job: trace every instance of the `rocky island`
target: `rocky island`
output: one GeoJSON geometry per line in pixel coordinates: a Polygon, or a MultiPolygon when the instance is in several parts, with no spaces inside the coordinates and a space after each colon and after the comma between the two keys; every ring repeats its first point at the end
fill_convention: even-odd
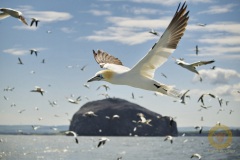
{"type": "Polygon", "coordinates": [[[136,104],[130,102],[122,99],[114,98],[108,98],[106,99],[89,102],[85,104],[74,114],[70,125],[69,130],[75,131],[79,136],[136,136],[164,136],[168,135],[177,136],[178,134],[177,126],[176,122],[170,119],[170,117],[160,115],[136,104]],[[144,115],[145,120],[152,120],[148,123],[140,123],[143,121],[139,115],[144,115]],[[90,113],[92,114],[85,114],[90,113]]]}

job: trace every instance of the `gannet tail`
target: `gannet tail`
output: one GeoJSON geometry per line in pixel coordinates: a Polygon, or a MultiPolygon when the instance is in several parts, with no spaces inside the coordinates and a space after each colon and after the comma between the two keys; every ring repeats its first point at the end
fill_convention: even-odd
{"type": "Polygon", "coordinates": [[[164,85],[163,87],[166,92],[165,94],[172,97],[177,98],[181,98],[184,93],[184,91],[182,90],[180,90],[174,87],[175,86],[170,86],[164,85]]]}

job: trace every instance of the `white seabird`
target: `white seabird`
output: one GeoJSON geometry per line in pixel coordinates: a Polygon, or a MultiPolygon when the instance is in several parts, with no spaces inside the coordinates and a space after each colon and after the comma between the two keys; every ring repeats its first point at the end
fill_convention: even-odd
{"type": "Polygon", "coordinates": [[[108,141],[109,141],[111,140],[105,137],[103,137],[99,139],[99,143],[98,143],[97,147],[101,147],[100,146],[105,144],[107,140],[108,141]]]}
{"type": "Polygon", "coordinates": [[[35,22],[35,26],[37,27],[38,23],[40,20],[36,19],[37,18],[32,18],[32,20],[30,24],[31,27],[35,22]]]}
{"type": "Polygon", "coordinates": [[[104,84],[104,85],[99,86],[96,90],[98,90],[102,87],[104,87],[106,91],[111,88],[109,86],[104,84]]]}
{"type": "Polygon", "coordinates": [[[35,89],[30,91],[33,92],[37,92],[41,94],[43,96],[44,91],[41,87],[35,86],[35,89]]]}
{"type": "Polygon", "coordinates": [[[97,115],[92,111],[87,111],[89,112],[85,112],[83,116],[92,117],[96,117],[97,115]]]}
{"type": "Polygon", "coordinates": [[[30,54],[32,55],[34,52],[37,57],[38,50],[34,49],[30,49],[30,54]]]}
{"type": "MultiPolygon", "coordinates": [[[[195,73],[200,76],[198,71],[197,72],[196,67],[204,65],[210,64],[216,61],[212,60],[208,61],[199,61],[192,63],[188,63],[186,62],[182,59],[176,59],[174,58],[177,64],[182,67],[190,71],[195,73]]],[[[200,77],[201,82],[202,80],[202,78],[200,77]]]]}
{"type": "Polygon", "coordinates": [[[77,142],[78,144],[77,133],[73,131],[66,131],[65,134],[69,135],[69,134],[74,136],[75,140],[76,144],[77,142]]]}
{"type": "Polygon", "coordinates": [[[139,113],[136,115],[140,117],[140,120],[137,122],[140,123],[145,124],[151,126],[153,125],[150,124],[151,120],[152,119],[146,119],[144,115],[145,114],[139,113]]]}
{"type": "Polygon", "coordinates": [[[80,96],[75,100],[74,100],[70,98],[66,97],[68,101],[69,102],[75,104],[79,104],[79,103],[81,100],[81,96],[80,96]]]}
{"type": "Polygon", "coordinates": [[[158,32],[153,29],[152,29],[148,32],[154,35],[159,36],[158,32]]]}
{"type": "Polygon", "coordinates": [[[169,25],[157,43],[155,43],[148,53],[131,69],[127,67],[123,66],[122,62],[118,59],[105,52],[99,50],[96,52],[93,50],[94,57],[96,61],[101,67],[107,70],[102,70],[96,73],[94,77],[88,80],[88,82],[97,81],[106,81],[113,84],[124,85],[133,86],[131,87],[139,88],[152,91],[156,91],[172,97],[181,97],[180,91],[171,86],[166,85],[159,82],[153,79],[155,70],[163,64],[173,52],[177,47],[178,43],[183,35],[186,28],[189,17],[188,16],[189,11],[186,12],[187,5],[186,7],[185,3],[180,7],[180,3],[174,16],[169,25]]]}
{"type": "Polygon", "coordinates": [[[195,157],[199,159],[200,160],[201,159],[201,155],[197,153],[194,154],[190,157],[193,158],[195,157]]]}
{"type": "Polygon", "coordinates": [[[164,141],[165,141],[169,140],[171,143],[172,145],[173,141],[173,137],[169,135],[165,137],[164,141]]]}
{"type": "Polygon", "coordinates": [[[0,11],[2,11],[2,13],[0,13],[0,19],[3,19],[8,17],[11,16],[18,19],[24,23],[26,25],[28,25],[24,17],[23,16],[22,12],[9,8],[1,8],[0,11]]]}

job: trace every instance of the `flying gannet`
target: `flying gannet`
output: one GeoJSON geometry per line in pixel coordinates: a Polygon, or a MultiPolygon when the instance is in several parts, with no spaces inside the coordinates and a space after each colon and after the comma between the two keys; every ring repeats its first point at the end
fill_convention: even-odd
{"type": "Polygon", "coordinates": [[[66,131],[65,134],[69,135],[73,135],[75,139],[75,142],[78,143],[77,133],[73,131],[66,131]]]}
{"type": "Polygon", "coordinates": [[[200,160],[201,160],[201,155],[197,153],[194,154],[190,157],[193,158],[195,157],[199,159],[200,160]]]}
{"type": "MultiPolygon", "coordinates": [[[[175,63],[182,67],[190,71],[195,73],[200,76],[199,73],[196,69],[198,67],[204,65],[210,64],[216,61],[212,60],[208,61],[199,61],[192,63],[188,63],[186,62],[182,59],[178,59],[172,58],[177,62],[175,63]]],[[[202,81],[202,78],[200,77],[200,81],[202,81]]]]}
{"type": "Polygon", "coordinates": [[[189,11],[186,12],[187,6],[185,3],[180,7],[180,3],[174,16],[171,21],[169,25],[159,40],[153,46],[145,56],[132,68],[125,67],[119,59],[103,51],[99,50],[96,53],[93,49],[93,54],[96,61],[100,66],[101,68],[105,68],[107,70],[102,70],[96,73],[95,76],[88,80],[88,82],[97,81],[106,81],[113,84],[122,85],[126,85],[134,87],[161,93],[169,96],[176,97],[181,97],[181,92],[172,86],[168,86],[153,79],[155,70],[163,64],[173,52],[177,47],[178,43],[183,35],[187,25],[189,17],[188,16],[189,11]]]}
{"type": "Polygon", "coordinates": [[[150,29],[152,30],[148,32],[152,34],[154,35],[159,36],[158,32],[153,29],[150,29]]]}
{"type": "Polygon", "coordinates": [[[36,57],[38,52],[36,49],[30,49],[30,54],[33,55],[31,54],[35,53],[36,57]]]}
{"type": "Polygon", "coordinates": [[[98,143],[97,147],[101,147],[100,146],[105,144],[107,140],[108,141],[109,141],[111,140],[105,137],[103,137],[99,139],[99,143],[98,143]]]}
{"type": "Polygon", "coordinates": [[[24,65],[23,64],[22,60],[18,57],[19,64],[18,62],[18,64],[24,65]]]}
{"type": "Polygon", "coordinates": [[[41,87],[35,86],[35,89],[30,91],[33,92],[37,92],[41,94],[43,96],[44,91],[41,87]]]}
{"type": "Polygon", "coordinates": [[[37,18],[32,18],[32,20],[30,24],[31,27],[35,22],[35,26],[37,27],[38,23],[40,20],[36,19],[37,18]]]}
{"type": "Polygon", "coordinates": [[[8,17],[11,16],[18,19],[24,23],[24,24],[28,25],[26,21],[21,12],[10,8],[1,8],[0,11],[2,11],[2,13],[0,13],[0,19],[3,19],[8,17]]]}
{"type": "Polygon", "coordinates": [[[165,137],[164,141],[165,141],[169,140],[171,143],[172,145],[173,141],[173,137],[169,135],[165,137]]]}

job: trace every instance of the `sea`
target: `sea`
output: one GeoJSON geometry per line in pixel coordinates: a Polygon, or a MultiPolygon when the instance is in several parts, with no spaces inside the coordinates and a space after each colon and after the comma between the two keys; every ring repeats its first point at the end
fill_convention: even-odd
{"type": "MultiPolygon", "coordinates": [[[[0,135],[0,160],[116,160],[120,159],[125,160],[186,160],[190,159],[192,154],[196,153],[200,154],[203,160],[240,160],[240,137],[232,137],[231,144],[222,149],[218,149],[211,145],[208,137],[186,136],[173,137],[173,144],[168,141],[164,141],[165,137],[113,137],[106,137],[111,140],[106,142],[103,146],[97,147],[100,137],[96,136],[97,137],[79,136],[78,139],[79,143],[77,144],[73,136],[57,135],[0,135]]],[[[199,158],[192,158],[197,160],[199,158]]]]}

